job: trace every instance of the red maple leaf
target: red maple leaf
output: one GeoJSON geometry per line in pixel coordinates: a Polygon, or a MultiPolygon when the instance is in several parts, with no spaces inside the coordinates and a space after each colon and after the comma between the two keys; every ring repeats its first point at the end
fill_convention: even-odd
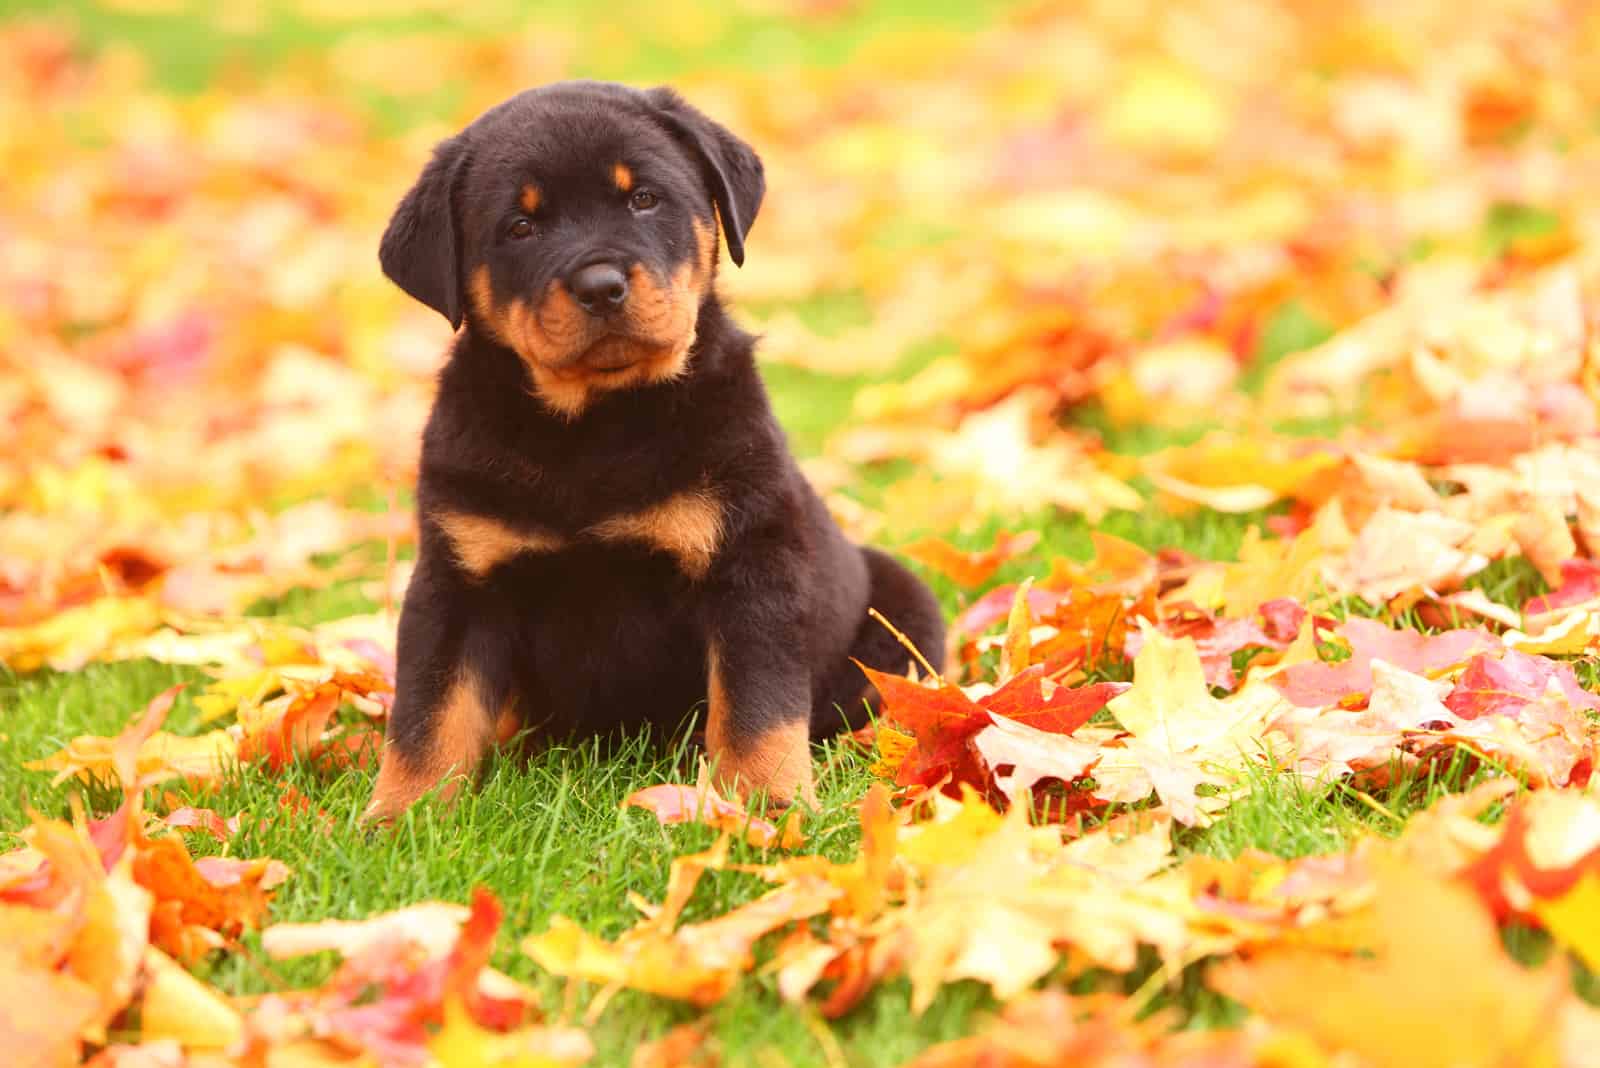
{"type": "Polygon", "coordinates": [[[1000,689],[974,700],[946,681],[930,688],[901,677],[862,668],[882,696],[884,719],[913,736],[917,744],[898,767],[897,784],[930,786],[948,777],[948,788],[954,790],[960,782],[983,787],[989,778],[983,764],[969,743],[975,734],[993,723],[992,713],[1053,733],[1069,733],[1084,724],[1109,700],[1128,688],[1127,683],[1105,682],[1078,687],[1059,686],[1046,676],[1042,665],[1035,665],[1012,678],[1000,689]]]}
{"type": "Polygon", "coordinates": [[[1457,629],[1429,636],[1414,630],[1390,628],[1377,621],[1358,617],[1346,620],[1337,630],[1351,648],[1351,658],[1338,663],[1316,662],[1293,665],[1272,682],[1294,704],[1306,707],[1334,705],[1371,691],[1373,684],[1372,661],[1378,659],[1414,674],[1425,674],[1457,664],[1477,653],[1500,649],[1499,640],[1483,629],[1457,629]]]}
{"type": "Polygon", "coordinates": [[[1600,710],[1600,698],[1580,686],[1570,665],[1507,648],[1499,656],[1481,654],[1473,658],[1445,702],[1452,712],[1468,720],[1494,714],[1514,715],[1544,695],[1550,682],[1554,680],[1563,696],[1576,708],[1600,710]]]}

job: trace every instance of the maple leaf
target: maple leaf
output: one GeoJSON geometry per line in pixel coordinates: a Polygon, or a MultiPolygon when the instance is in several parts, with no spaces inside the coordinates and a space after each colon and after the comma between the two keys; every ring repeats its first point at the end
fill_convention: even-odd
{"type": "Polygon", "coordinates": [[[1120,755],[1108,749],[1096,769],[1097,797],[1133,801],[1154,789],[1180,822],[1201,825],[1209,820],[1208,810],[1218,810],[1227,803],[1224,794],[1202,799],[1195,792],[1202,783],[1230,789],[1238,786],[1235,772],[1264,755],[1261,738],[1282,700],[1265,684],[1249,685],[1228,700],[1211,697],[1194,639],[1169,637],[1142,621],[1143,645],[1134,663],[1134,686],[1111,700],[1106,707],[1133,738],[1123,742],[1120,755]]]}
{"type": "Polygon", "coordinates": [[[222,1050],[236,1043],[244,1033],[239,1012],[214,990],[198,980],[157,949],[150,947],[144,957],[145,982],[141,1004],[141,1040],[147,1042],[168,1039],[178,1041],[187,1049],[222,1050]]]}
{"type": "Polygon", "coordinates": [[[1153,453],[1143,461],[1144,474],[1169,498],[1191,506],[1199,504],[1220,512],[1248,512],[1264,508],[1282,497],[1294,495],[1309,480],[1341,463],[1338,457],[1314,442],[1214,433],[1194,444],[1153,453]]]}
{"type": "Polygon", "coordinates": [[[1374,682],[1369,701],[1362,709],[1329,708],[1322,706],[1304,706],[1288,709],[1274,720],[1273,727],[1289,736],[1293,743],[1296,770],[1310,780],[1321,781],[1350,774],[1356,770],[1383,767],[1400,754],[1400,746],[1409,733],[1453,725],[1457,720],[1441,700],[1449,685],[1435,683],[1423,677],[1392,667],[1381,660],[1373,660],[1368,668],[1374,682]]]}
{"type": "Polygon", "coordinates": [[[900,546],[897,552],[921,563],[960,586],[970,588],[982,585],[1005,563],[1028,552],[1039,542],[1041,535],[1036,531],[1025,531],[1020,533],[999,532],[989,549],[977,551],[962,551],[939,538],[925,538],[900,546]]]}
{"type": "Polygon", "coordinates": [[[358,761],[367,747],[376,748],[376,739],[370,731],[329,728],[343,702],[369,702],[377,695],[389,695],[393,687],[385,677],[374,673],[333,670],[325,679],[307,685],[286,677],[283,681],[288,693],[258,705],[240,705],[238,709],[243,735],[237,746],[241,762],[264,761],[271,770],[280,770],[299,758],[338,765],[342,762],[358,761]]]}
{"type": "Polygon", "coordinates": [[[1140,1021],[1135,1000],[1106,994],[1074,996],[1055,989],[1028,993],[1006,1004],[982,1033],[931,1046],[903,1068],[1046,1068],[1060,1064],[1089,1068],[1267,1068],[1330,1068],[1330,1063],[1298,1036],[1235,1030],[1170,1032],[1160,1014],[1140,1021]]]}
{"type": "Polygon", "coordinates": [[[1100,530],[1090,531],[1093,554],[1087,562],[1080,563],[1066,558],[1056,558],[1046,584],[1053,587],[1082,587],[1099,594],[1118,594],[1138,598],[1162,577],[1164,558],[1132,542],[1100,530]]]}
{"type": "MultiPolygon", "coordinates": [[[[780,843],[780,832],[777,826],[748,812],[745,807],[722,798],[707,780],[700,785],[660,784],[635,791],[622,801],[622,807],[639,807],[651,812],[661,824],[698,823],[740,835],[750,844],[762,848],[769,848],[780,843]]],[[[804,842],[798,835],[798,822],[786,822],[781,844],[786,848],[792,848],[804,842]]]]}
{"type": "Polygon", "coordinates": [[[1031,826],[1024,806],[1017,806],[1004,818],[995,817],[978,798],[970,796],[961,804],[943,801],[944,814],[915,828],[900,852],[914,864],[919,888],[906,907],[884,917],[912,984],[914,1012],[926,1008],[940,984],[964,978],[983,980],[1002,1000],[1020,993],[1055,965],[1062,945],[1071,945],[1097,964],[1122,971],[1133,965],[1139,944],[1154,945],[1169,960],[1200,951],[1205,938],[1189,930],[1187,919],[1192,913],[1186,889],[1177,881],[1150,878],[1170,861],[1170,821],[1161,813],[1141,814],[1133,823],[1104,828],[1064,846],[1057,828],[1031,826]]]}
{"type": "MultiPolygon", "coordinates": [[[[758,939],[782,926],[823,913],[840,891],[821,879],[808,879],[790,883],[712,920],[672,928],[661,916],[653,917],[609,944],[561,916],[553,917],[548,931],[524,940],[521,949],[552,974],[599,983],[610,989],[627,987],[706,1006],[728,995],[739,975],[753,966],[752,946],[758,939]]],[[[604,993],[591,1014],[604,1004],[604,993]]]]}
{"type": "Polygon", "coordinates": [[[1596,922],[1600,914],[1600,873],[1591,872],[1578,881],[1573,888],[1561,896],[1535,902],[1532,907],[1535,915],[1558,943],[1573,951],[1592,972],[1600,968],[1600,925],[1596,922]]]}
{"type": "Polygon", "coordinates": [[[281,952],[338,948],[352,951],[327,983],[315,989],[268,995],[245,1020],[245,1047],[273,1050],[314,1039],[308,1056],[362,1052],[380,1063],[423,1064],[431,1054],[451,1057],[450,1065],[470,1063],[470,1055],[507,1058],[504,1063],[519,1065],[546,1063],[514,1058],[546,1056],[555,1064],[579,1063],[591,1053],[584,1035],[567,1029],[526,1026],[535,1004],[530,990],[485,967],[503,914],[493,894],[475,890],[470,908],[458,911],[437,907],[400,912],[363,923],[327,926],[307,925],[273,938],[281,952]]]}
{"type": "Polygon", "coordinates": [[[1324,583],[1323,568],[1326,557],[1346,551],[1352,538],[1336,498],[1319,510],[1312,524],[1288,541],[1270,541],[1262,538],[1258,528],[1249,528],[1239,549],[1237,562],[1224,566],[1220,598],[1234,617],[1249,618],[1266,602],[1287,598],[1306,604],[1324,583]]]}
{"type": "Polygon", "coordinates": [[[427,1042],[428,1051],[438,1068],[563,1068],[584,1063],[594,1055],[593,1042],[579,1029],[534,1026],[505,1034],[480,1027],[456,1000],[446,1000],[443,1010],[443,1025],[427,1042]]]}
{"type": "MultiPolygon", "coordinates": [[[[1233,654],[1248,648],[1285,649],[1298,631],[1299,622],[1291,611],[1300,607],[1290,600],[1286,607],[1272,607],[1279,628],[1294,625],[1287,638],[1273,638],[1251,619],[1217,618],[1193,605],[1168,605],[1167,612],[1157,624],[1164,633],[1176,637],[1189,637],[1194,639],[1209,686],[1231,691],[1237,686],[1237,680],[1232,663],[1233,654]]],[[[1136,658],[1143,643],[1142,632],[1134,631],[1128,634],[1124,648],[1126,657],[1136,658]]]]}
{"type": "Polygon", "coordinates": [[[951,783],[981,784],[986,779],[969,744],[972,738],[992,722],[991,714],[1055,733],[1069,733],[1084,723],[1110,699],[1127,688],[1123,683],[1101,683],[1075,688],[1055,684],[1044,674],[1043,665],[1035,665],[1011,678],[1004,686],[975,700],[941,678],[925,686],[900,677],[862,668],[883,699],[883,716],[887,722],[910,733],[917,745],[900,761],[895,779],[899,784],[931,786],[950,776],[951,783]]]}
{"type": "Polygon", "coordinates": [[[152,896],[130,878],[126,858],[106,866],[85,828],[59,821],[38,819],[24,835],[32,851],[30,877],[3,889],[0,915],[9,938],[0,956],[0,981],[28,994],[0,1006],[0,1050],[33,1054],[34,1049],[56,1051],[56,1056],[76,1058],[81,1041],[104,1042],[106,1025],[125,1008],[135,991],[148,938],[152,896]],[[44,997],[42,1017],[32,999],[44,997]]]}
{"type": "Polygon", "coordinates": [[[153,728],[145,730],[140,725],[152,719],[159,722],[168,713],[182,685],[159,693],[119,737],[79,736],[54,755],[22,765],[30,770],[55,771],[57,784],[75,776],[85,781],[119,779],[125,787],[140,788],[177,778],[204,781],[219,779],[237,753],[238,743],[224,731],[215,731],[196,737],[179,737],[153,728]],[[131,766],[118,768],[115,753],[118,741],[137,735],[140,741],[131,766]]]}
{"type": "Polygon", "coordinates": [[[993,775],[996,785],[1012,804],[1026,800],[1028,792],[1042,779],[1053,779],[1069,783],[1085,774],[1100,757],[1098,747],[1065,734],[1042,730],[993,714],[990,724],[973,736],[973,745],[993,775]],[[999,769],[1009,766],[1012,770],[1007,774],[1001,774],[999,769]]]}
{"type": "Polygon", "coordinates": [[[1490,558],[1466,545],[1476,532],[1474,525],[1437,513],[1414,513],[1382,508],[1361,529],[1351,546],[1342,556],[1328,561],[1322,569],[1330,586],[1336,590],[1353,593],[1373,603],[1381,603],[1416,589],[1446,590],[1460,585],[1466,578],[1488,566],[1490,558]]]}
{"type": "Polygon", "coordinates": [[[284,959],[329,950],[337,951],[346,958],[355,957],[380,944],[401,941],[415,945],[430,957],[443,957],[459,938],[461,927],[469,915],[468,907],[442,902],[424,902],[357,921],[324,920],[312,923],[278,923],[265,928],[261,934],[262,948],[274,959],[284,959]]]}
{"type": "MultiPolygon", "coordinates": [[[[975,601],[951,622],[951,631],[955,634],[975,634],[983,632],[996,623],[1007,618],[1019,588],[1019,584],[1005,584],[991,589],[975,601]]],[[[1030,611],[1036,616],[1043,616],[1069,594],[1034,586],[1027,591],[1027,601],[1030,611]]]]}
{"type": "Polygon", "coordinates": [[[151,936],[154,943],[181,959],[191,959],[221,945],[212,935],[231,936],[258,925],[266,912],[273,889],[290,875],[288,867],[273,859],[242,860],[212,857],[194,860],[179,837],[140,840],[132,856],[132,873],[135,880],[155,897],[151,936]]]}
{"type": "Polygon", "coordinates": [[[1082,588],[1075,588],[1057,602],[1041,620],[1046,631],[1035,644],[1033,658],[1055,670],[1068,667],[1098,664],[1120,647],[1124,647],[1129,621],[1147,615],[1154,610],[1142,601],[1131,606],[1121,594],[1098,594],[1082,588]]]}
{"type": "Polygon", "coordinates": [[[1475,856],[1454,871],[1461,880],[1474,888],[1498,919],[1527,918],[1537,921],[1534,911],[1538,905],[1569,895],[1588,874],[1600,873],[1600,804],[1580,793],[1569,791],[1536,791],[1511,804],[1491,843],[1480,842],[1475,856]]]}
{"type": "Polygon", "coordinates": [[[1472,658],[1444,703],[1461,718],[1469,720],[1488,715],[1514,715],[1529,704],[1542,698],[1552,684],[1562,697],[1576,709],[1600,710],[1600,698],[1580,687],[1570,665],[1507,648],[1498,655],[1482,654],[1472,658]]]}
{"type": "Polygon", "coordinates": [[[1260,951],[1250,961],[1224,962],[1209,971],[1210,984],[1276,1023],[1303,1029],[1333,1049],[1345,1049],[1375,1064],[1441,1068],[1512,1063],[1553,1066],[1561,1064],[1558,1027],[1552,1026],[1563,1003],[1572,997],[1561,969],[1524,970],[1506,956],[1492,921],[1470,894],[1391,858],[1378,863],[1367,945],[1370,958],[1341,957],[1296,947],[1260,951]]]}
{"type": "Polygon", "coordinates": [[[180,806],[161,818],[160,823],[167,828],[204,831],[220,842],[226,842],[239,832],[243,813],[225,819],[212,809],[180,806]]]}
{"type": "Polygon", "coordinates": [[[1521,608],[1530,625],[1540,618],[1565,613],[1573,609],[1600,607],[1600,562],[1584,559],[1572,559],[1561,563],[1560,580],[1549,593],[1529,598],[1521,608]]]}
{"type": "Polygon", "coordinates": [[[1294,704],[1305,706],[1325,706],[1339,703],[1372,690],[1372,661],[1380,658],[1393,666],[1416,674],[1429,674],[1462,663],[1475,654],[1496,650],[1500,643],[1488,632],[1475,629],[1460,629],[1429,636],[1413,630],[1389,628],[1376,621],[1354,616],[1336,627],[1336,634],[1350,647],[1349,659],[1333,663],[1315,662],[1292,665],[1275,677],[1273,684],[1294,704]]]}

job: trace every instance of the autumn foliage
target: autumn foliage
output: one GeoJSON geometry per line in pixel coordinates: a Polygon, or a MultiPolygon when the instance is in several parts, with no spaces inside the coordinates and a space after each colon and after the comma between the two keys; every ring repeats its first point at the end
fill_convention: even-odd
{"type": "MultiPolygon", "coordinates": [[[[952,611],[948,672],[867,673],[879,715],[826,753],[824,812],[761,813],[718,795],[690,763],[674,781],[637,783],[619,816],[687,846],[635,861],[667,876],[660,900],[629,895],[630,922],[606,931],[487,890],[370,916],[288,924],[273,909],[297,859],[237,854],[254,820],[221,800],[240,777],[280,790],[271,820],[313,837],[350,825],[315,785],[369,771],[394,694],[394,607],[408,580],[416,442],[448,331],[381,278],[372,256],[387,210],[438,135],[513,89],[589,69],[575,53],[612,46],[603,29],[350,43],[268,74],[237,72],[199,96],[174,96],[127,49],[92,47],[63,20],[0,22],[0,665],[17,681],[137,659],[196,668],[200,681],[117,710],[125,726],[20,754],[8,790],[68,788],[58,809],[30,810],[0,854],[0,1062],[111,1067],[580,1065],[631,996],[682,1004],[685,1021],[632,1053],[636,1066],[718,1063],[715,1007],[744,990],[795,1007],[824,1035],[888,987],[907,989],[914,1018],[955,983],[981,986],[993,1012],[911,1064],[1160,1068],[1583,1068],[1600,1048],[1600,786],[1595,783],[1600,635],[1599,18],[1581,3],[1336,5],[1217,0],[1196,5],[1022,4],[973,34],[899,26],[831,65],[709,68],[678,84],[762,148],[772,186],[744,269],[719,280],[784,378],[846,382],[852,398],[808,448],[807,472],[851,534],[896,549],[938,582],[952,611]],[[451,117],[395,135],[356,103],[368,92],[431,93],[457,78],[451,117]],[[1339,822],[1274,853],[1250,844],[1309,797],[1339,822]],[[272,606],[307,589],[350,596],[317,623],[289,622],[272,606]],[[284,982],[271,964],[326,953],[320,982],[284,982]],[[825,328],[796,308],[860,302],[860,318],[825,328]],[[271,992],[239,995],[219,961],[262,972],[271,992]],[[712,908],[732,875],[760,889],[712,908]]],[[[855,4],[765,3],[804,34],[858,15],[855,4]]],[[[689,3],[672,25],[713,36],[724,16],[689,3]]]]}

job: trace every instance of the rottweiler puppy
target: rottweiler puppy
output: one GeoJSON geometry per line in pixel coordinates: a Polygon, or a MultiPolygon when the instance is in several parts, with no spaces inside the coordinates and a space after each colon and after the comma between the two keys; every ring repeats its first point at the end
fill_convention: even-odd
{"type": "Polygon", "coordinates": [[[762,162],[750,147],[665,88],[643,91],[607,83],[567,82],[527,91],[497,106],[439,146],[383,234],[379,260],[389,278],[458,328],[423,439],[418,493],[419,555],[399,621],[397,694],[367,819],[391,818],[441,781],[472,775],[493,743],[529,729],[534,737],[613,732],[648,724],[671,731],[704,702],[706,745],[719,782],[743,796],[762,791],[773,804],[813,798],[810,742],[859,717],[870,689],[851,658],[884,671],[905,672],[910,654],[866,612],[875,606],[932,659],[944,649],[942,617],[930,590],[886,554],[848,542],[793,461],[755,368],[752,338],[731,321],[715,293],[720,238],[736,266],[765,192],[762,162]]]}

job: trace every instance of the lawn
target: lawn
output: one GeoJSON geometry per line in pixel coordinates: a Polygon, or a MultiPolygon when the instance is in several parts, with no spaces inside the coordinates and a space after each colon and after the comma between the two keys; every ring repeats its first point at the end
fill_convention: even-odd
{"type": "MultiPolygon", "coordinates": [[[[1173,823],[1164,869],[1250,914],[1215,952],[1167,962],[1150,937],[1127,968],[1056,937],[1041,985],[1152,1023],[1137,1047],[1152,1065],[1195,1064],[1155,1035],[1212,1028],[1247,1035],[1219,1064],[1426,1064],[1428,1036],[1464,1004],[1393,993],[1423,1018],[1387,1061],[1361,1035],[1377,1016],[1329,1019],[1210,981],[1213,961],[1298,961],[1315,940],[1269,896],[1300,857],[1363,858],[1389,841],[1452,895],[1511,845],[1479,839],[1449,864],[1418,815],[1483,784],[1510,779],[1512,796],[1466,818],[1492,838],[1527,796],[1527,820],[1564,844],[1505,874],[1507,905],[1478,883],[1518,980],[1560,969],[1563,1021],[1591,1012],[1595,938],[1542,910],[1600,867],[1588,830],[1594,710],[1556,681],[1594,689],[1595,552],[1585,474],[1597,462],[1589,288],[1599,278],[1581,177],[1600,149],[1600,120],[1572,72],[1597,26],[1510,25],[1491,13],[1326,27],[1306,13],[1261,27],[1257,3],[1220,4],[1197,23],[1161,4],[1145,27],[1047,5],[755,3],[465,5],[98,3],[0,4],[0,48],[17,61],[0,85],[0,121],[38,114],[39,134],[0,133],[0,234],[16,237],[0,270],[0,404],[14,423],[0,452],[0,830],[115,810],[124,793],[105,763],[82,778],[23,768],[84,736],[115,737],[162,690],[184,683],[164,729],[187,737],[239,723],[274,687],[208,714],[222,682],[294,663],[317,626],[386,615],[413,551],[407,525],[417,425],[447,332],[378,275],[375,234],[433,141],[514,87],[559,76],[676,81],[718,115],[748,120],[773,182],[742,273],[724,265],[727,294],[764,341],[764,377],[793,447],[853,535],[911,552],[952,620],[994,589],[1013,612],[990,621],[1066,687],[1114,682],[1180,702],[1121,645],[1052,660],[1079,604],[1117,604],[1116,631],[1205,660],[1209,687],[1170,714],[1269,693],[1272,664],[1349,658],[1345,621],[1371,617],[1423,643],[1472,627],[1495,644],[1433,662],[1381,649],[1442,711],[1391,723],[1375,710],[1421,694],[1379,674],[1329,696],[1314,723],[1275,705],[1294,755],[1239,761],[1162,736],[1207,776],[1176,795],[1217,814],[1173,823]],[[1485,657],[1537,657],[1538,686],[1490,712],[1459,713],[1485,657]],[[1021,531],[1038,538],[972,580],[913,546],[935,540],[976,554],[1021,531]],[[1308,608],[1302,640],[1224,642],[1227,625],[1267,626],[1274,597],[1308,608]],[[1013,590],[1029,578],[1052,599],[1018,630],[1013,590]],[[1304,1059],[1272,1060],[1255,1025],[1280,1027],[1304,1059]],[[1108,556],[1105,534],[1139,549],[1135,586],[1108,556]],[[1219,33],[1244,41],[1237,67],[1215,60],[1219,33]],[[1418,55],[1441,32],[1460,62],[1418,55]],[[1338,733],[1367,711],[1365,750],[1338,733]]],[[[988,1028],[1014,997],[949,963],[924,1009],[906,967],[874,974],[858,1004],[830,1019],[818,997],[781,997],[776,937],[760,941],[727,995],[702,1006],[623,983],[601,1013],[588,1012],[602,985],[554,975],[517,946],[564,916],[602,940],[620,940],[668,890],[672,858],[713,848],[721,832],[699,823],[664,825],[623,800],[649,785],[696,781],[688,744],[641,737],[610,747],[578,737],[524,760],[501,756],[453,805],[428,799],[387,830],[357,826],[373,774],[361,761],[241,761],[144,792],[153,815],[192,805],[240,820],[226,836],[185,835],[194,854],[278,858],[294,873],[272,893],[265,924],[363,918],[424,901],[464,902],[486,887],[505,908],[491,963],[533,990],[546,1017],[586,1028],[597,1065],[628,1065],[642,1045],[698,1021],[723,1064],[893,1066],[988,1028]]],[[[926,754],[934,745],[890,699],[877,743],[844,738],[817,748],[818,801],[800,850],[845,865],[863,854],[861,799],[886,784],[908,803],[921,783],[883,742],[884,729],[926,754]]],[[[1107,802],[1118,723],[1139,734],[1115,703],[1083,725],[1104,763],[1039,788],[1034,815],[1047,826],[1052,798],[1075,812],[1054,844],[1089,840],[1128,814],[1180,811],[1157,773],[1107,802]]],[[[252,926],[189,969],[230,999],[320,986],[336,971],[336,953],[273,961],[252,926]]],[[[711,921],[769,892],[776,855],[734,836],[728,863],[704,875],[682,921],[711,921]]],[[[1018,669],[971,633],[961,683],[977,699],[1018,669]]],[[[950,795],[1005,809],[1000,760],[953,772],[950,795]]],[[[109,1041],[138,1041],[141,1016],[110,1013],[109,1041]]],[[[333,730],[370,725],[360,699],[342,703],[333,730]]],[[[1481,1064],[1578,1064],[1580,1059],[1500,1060],[1486,1037],[1481,1064]]]]}

